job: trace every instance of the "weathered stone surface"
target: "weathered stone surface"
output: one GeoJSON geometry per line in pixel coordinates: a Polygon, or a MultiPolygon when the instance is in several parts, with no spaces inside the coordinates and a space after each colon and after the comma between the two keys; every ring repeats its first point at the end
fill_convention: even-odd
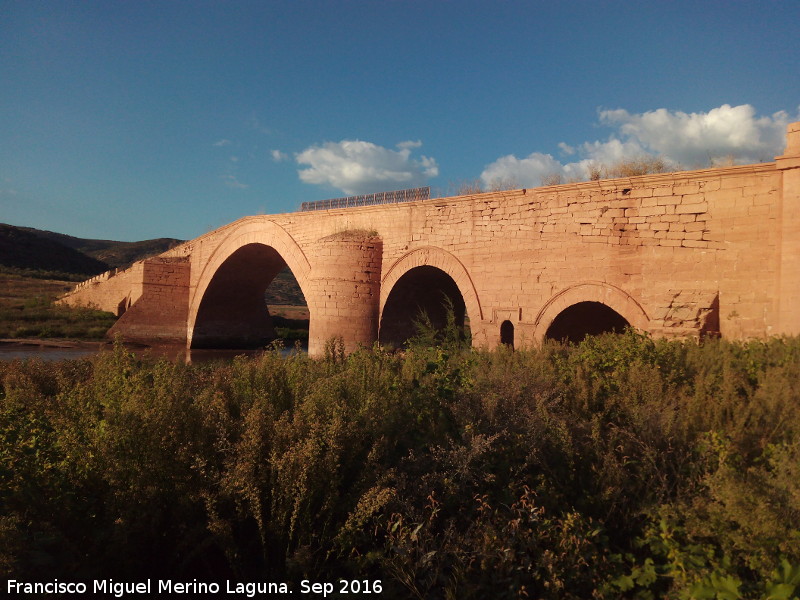
{"type": "Polygon", "coordinates": [[[800,122],[789,125],[786,152],[773,163],[655,175],[471,195],[400,204],[244,218],[123,271],[105,274],[83,283],[61,300],[68,304],[92,305],[124,315],[111,331],[139,341],[178,340],[187,344],[257,342],[271,333],[268,313],[262,309],[264,289],[284,264],[292,269],[308,302],[311,322],[310,353],[319,354],[330,337],[341,336],[348,351],[406,327],[417,304],[430,308],[435,297],[448,296],[469,320],[475,346],[495,346],[512,330],[516,347],[540,341],[561,311],[583,302],[603,303],[634,326],[664,336],[716,333],[729,338],[758,338],[778,334],[800,334],[800,122]]]}

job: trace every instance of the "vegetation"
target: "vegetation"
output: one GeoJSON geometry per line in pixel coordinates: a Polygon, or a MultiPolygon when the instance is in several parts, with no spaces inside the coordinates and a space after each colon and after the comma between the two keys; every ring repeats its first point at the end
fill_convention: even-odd
{"type": "Polygon", "coordinates": [[[41,239],[51,241],[75,250],[83,254],[96,259],[108,265],[108,268],[126,268],[136,261],[162,253],[180,244],[182,240],[171,238],[161,238],[132,242],[124,242],[108,240],[86,239],[53,232],[24,227],[18,228],[19,229],[33,234],[41,239]]]}
{"type": "Polygon", "coordinates": [[[667,166],[664,160],[660,157],[648,155],[641,155],[635,157],[621,160],[608,166],[602,165],[597,165],[590,170],[590,176],[595,179],[606,178],[604,177],[615,178],[638,176],[657,173],[662,173],[667,171],[667,166]]]}
{"type": "Polygon", "coordinates": [[[44,280],[63,282],[72,282],[71,288],[76,283],[84,281],[89,277],[85,274],[81,274],[69,273],[62,271],[39,268],[25,268],[9,267],[0,265],[0,275],[13,275],[20,278],[44,280]]]}
{"type": "Polygon", "coordinates": [[[309,319],[297,319],[289,318],[275,314],[271,316],[276,337],[292,346],[297,340],[307,347],[309,338],[309,319]]]}
{"type": "Polygon", "coordinates": [[[72,287],[68,282],[38,279],[0,272],[0,320],[0,338],[48,338],[101,339],[117,319],[113,314],[88,308],[76,308],[54,304],[54,300],[72,287]]]}
{"type": "Polygon", "coordinates": [[[548,344],[537,350],[480,352],[469,350],[460,335],[442,336],[434,347],[423,334],[404,353],[388,354],[377,348],[346,355],[332,342],[323,360],[272,352],[223,364],[190,365],[137,358],[120,347],[89,360],[48,363],[33,361],[0,364],[0,573],[29,580],[154,577],[288,581],[296,588],[300,580],[381,579],[386,598],[794,598],[800,588],[800,338],[741,344],[711,339],[704,344],[656,341],[630,332],[589,339],[576,346],[548,344]]]}

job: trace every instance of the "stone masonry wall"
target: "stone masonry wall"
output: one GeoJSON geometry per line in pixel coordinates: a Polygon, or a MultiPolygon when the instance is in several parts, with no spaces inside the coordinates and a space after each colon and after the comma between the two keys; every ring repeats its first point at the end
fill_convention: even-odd
{"type": "Polygon", "coordinates": [[[761,337],[777,332],[776,305],[780,207],[780,175],[771,164],[650,176],[484,194],[387,207],[280,216],[282,224],[302,247],[336,229],[371,228],[383,239],[383,272],[387,273],[398,259],[417,248],[437,248],[462,263],[477,291],[484,316],[483,323],[469,314],[474,334],[485,344],[494,345],[499,339],[499,324],[510,314],[519,334],[529,341],[542,337],[535,324],[540,310],[552,297],[571,286],[592,282],[616,287],[637,300],[650,319],[649,330],[660,335],[697,335],[710,311],[718,305],[721,335],[728,337],[761,337]]]}
{"type": "Polygon", "coordinates": [[[186,339],[186,321],[188,314],[188,300],[190,264],[188,258],[180,257],[176,258],[156,257],[142,261],[142,294],[121,316],[109,332],[110,337],[119,332],[124,337],[169,343],[179,343],[186,339]]]}
{"type": "MultiPolygon", "coordinates": [[[[539,341],[557,312],[570,303],[593,301],[604,302],[634,324],[662,336],[691,336],[718,332],[724,337],[739,339],[800,332],[800,245],[800,124],[792,124],[786,153],[774,163],[662,174],[446,198],[401,204],[244,218],[162,254],[189,260],[188,308],[189,324],[214,273],[208,265],[218,265],[238,244],[261,243],[274,246],[297,276],[310,307],[312,327],[321,339],[339,331],[364,343],[375,337],[376,309],[380,313],[394,281],[415,264],[430,264],[452,275],[464,295],[475,344],[493,346],[499,343],[501,322],[513,323],[518,346],[539,341]],[[371,232],[368,244],[335,236],[350,231],[371,232]],[[378,308],[350,314],[351,305],[369,306],[379,296],[378,308]]],[[[66,301],[115,304],[126,297],[136,298],[137,273],[132,270],[116,283],[114,278],[79,289],[66,301]]]]}
{"type": "Polygon", "coordinates": [[[89,306],[113,313],[119,316],[141,297],[142,289],[144,262],[140,260],[124,271],[112,270],[80,283],[59,301],[67,304],[81,306],[89,306]]]}

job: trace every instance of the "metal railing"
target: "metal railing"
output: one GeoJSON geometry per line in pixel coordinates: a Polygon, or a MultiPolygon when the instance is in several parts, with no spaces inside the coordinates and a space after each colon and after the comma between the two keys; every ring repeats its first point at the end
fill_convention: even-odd
{"type": "Polygon", "coordinates": [[[308,211],[358,207],[416,201],[426,200],[430,199],[430,187],[415,188],[402,190],[383,192],[326,200],[307,202],[301,203],[301,211],[308,211]]]}

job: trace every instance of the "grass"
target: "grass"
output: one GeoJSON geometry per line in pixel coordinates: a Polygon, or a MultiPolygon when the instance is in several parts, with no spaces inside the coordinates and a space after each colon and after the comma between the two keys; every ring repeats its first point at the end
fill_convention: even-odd
{"type": "Polygon", "coordinates": [[[33,278],[7,273],[0,273],[0,324],[0,338],[56,338],[79,339],[101,339],[117,319],[113,314],[86,308],[77,308],[57,305],[53,302],[58,296],[72,288],[73,284],[64,281],[33,278]]]}
{"type": "Polygon", "coordinates": [[[288,346],[292,346],[296,341],[300,341],[307,346],[309,337],[309,323],[308,308],[303,306],[281,306],[273,307],[269,307],[276,336],[285,342],[288,346]]]}

